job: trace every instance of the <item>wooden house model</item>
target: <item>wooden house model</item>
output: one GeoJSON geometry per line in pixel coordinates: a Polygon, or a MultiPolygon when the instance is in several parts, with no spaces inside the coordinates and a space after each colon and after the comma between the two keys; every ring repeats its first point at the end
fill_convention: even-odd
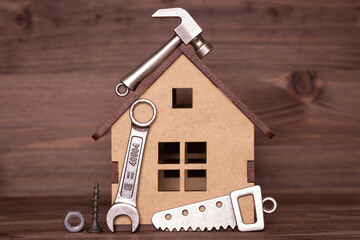
{"type": "MultiPolygon", "coordinates": [[[[138,99],[148,99],[155,104],[157,111],[157,116],[150,128],[145,147],[141,169],[137,199],[137,206],[140,216],[140,230],[152,228],[151,218],[156,212],[225,195],[234,190],[254,185],[254,128],[255,124],[270,139],[274,134],[236,95],[203,64],[199,58],[184,45],[180,45],[170,57],[142,82],[136,90],[93,135],[94,140],[99,139],[111,129],[112,161],[112,202],[116,195],[127,147],[131,124],[129,113],[130,106],[138,99]]],[[[247,196],[239,199],[243,218],[245,223],[250,223],[254,221],[254,210],[252,196],[247,196]]],[[[140,105],[135,108],[135,118],[146,121],[152,113],[150,107],[140,105]]],[[[130,229],[130,220],[126,217],[118,217],[115,222],[115,231],[130,229]]]]}

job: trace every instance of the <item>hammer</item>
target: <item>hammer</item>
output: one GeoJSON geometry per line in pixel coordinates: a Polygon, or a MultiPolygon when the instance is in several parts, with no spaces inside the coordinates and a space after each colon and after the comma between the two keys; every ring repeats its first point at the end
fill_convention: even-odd
{"type": "Polygon", "coordinates": [[[174,29],[175,34],[172,38],[153,54],[132,71],[122,78],[115,88],[116,94],[119,96],[126,96],[130,89],[134,91],[141,81],[145,78],[164,62],[166,58],[170,56],[172,52],[174,52],[176,48],[182,44],[182,42],[186,45],[190,43],[194,48],[197,55],[202,58],[206,55],[213,49],[212,45],[202,38],[201,34],[202,30],[186,10],[179,8],[171,8],[167,9],[160,9],[153,14],[152,17],[177,17],[181,19],[181,24],[174,29]],[[121,86],[125,87],[125,92],[120,92],[121,86]]]}

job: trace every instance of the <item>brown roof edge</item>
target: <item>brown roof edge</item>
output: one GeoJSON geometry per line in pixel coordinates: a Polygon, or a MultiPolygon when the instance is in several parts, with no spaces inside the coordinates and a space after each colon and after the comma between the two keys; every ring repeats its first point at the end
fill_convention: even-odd
{"type": "Polygon", "coordinates": [[[183,53],[177,48],[159,67],[142,82],[136,90],[134,94],[130,97],[111,115],[106,121],[92,136],[93,140],[97,140],[106,134],[111,127],[129,107],[144,93],[169,66],[183,53]]]}
{"type": "Polygon", "coordinates": [[[262,132],[266,135],[271,139],[275,135],[273,131],[262,121],[235,95],[220,79],[216,77],[214,73],[194,54],[183,44],[179,48],[184,55],[206,76],[240,109],[260,130],[262,132]]]}
{"type": "Polygon", "coordinates": [[[124,102],[91,137],[95,140],[98,140],[108,132],[111,127],[128,108],[142,95],[171,64],[182,54],[183,54],[208,78],[240,109],[260,130],[262,132],[270,138],[271,138],[275,135],[272,130],[253,113],[232,91],[219,79],[215,75],[211,70],[206,67],[198,57],[194,54],[183,44],[178,48],[151,74],[140,84],[135,93],[124,102]]]}

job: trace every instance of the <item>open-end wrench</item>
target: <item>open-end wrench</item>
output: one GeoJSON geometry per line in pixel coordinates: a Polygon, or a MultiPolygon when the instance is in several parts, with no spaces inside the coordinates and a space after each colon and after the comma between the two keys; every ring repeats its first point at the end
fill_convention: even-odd
{"type": "Polygon", "coordinates": [[[131,219],[132,225],[132,233],[139,227],[139,214],[136,207],[136,199],[141,165],[146,139],[149,128],[156,116],[156,110],[155,106],[151,101],[144,99],[140,99],[133,103],[130,109],[130,116],[132,123],[130,135],[124,162],[121,178],[116,197],[112,206],[107,214],[107,224],[110,230],[114,233],[114,222],[115,218],[121,215],[126,215],[131,219]],[[136,121],[133,115],[133,108],[140,103],[148,103],[153,109],[153,116],[147,123],[141,123],[136,121]]]}

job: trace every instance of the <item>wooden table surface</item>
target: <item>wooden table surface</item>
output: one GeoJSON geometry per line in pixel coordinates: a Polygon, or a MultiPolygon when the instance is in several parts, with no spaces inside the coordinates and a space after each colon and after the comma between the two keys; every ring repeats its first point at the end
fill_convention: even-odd
{"type": "MultiPolygon", "coordinates": [[[[325,203],[293,202],[280,202],[277,211],[270,215],[265,215],[265,230],[260,232],[240,232],[236,230],[203,232],[137,232],[133,233],[129,232],[121,232],[111,233],[106,224],[105,215],[109,207],[107,203],[110,197],[106,197],[100,201],[100,212],[99,223],[105,233],[93,234],[87,233],[85,230],[80,233],[68,233],[63,225],[63,221],[68,210],[76,210],[82,212],[86,220],[85,229],[89,228],[91,221],[91,198],[81,197],[77,197],[7,198],[1,200],[0,213],[0,239],[16,239],[20,238],[35,239],[148,239],[263,239],[269,240],[274,239],[320,239],[324,240],[329,239],[359,239],[360,235],[360,204],[355,202],[351,202],[347,204],[332,202],[325,203]]],[[[360,196],[356,196],[358,200],[360,196]]]]}
{"type": "Polygon", "coordinates": [[[359,238],[360,168],[360,2],[349,0],[309,0],[295,1],[279,0],[229,1],[123,0],[66,0],[56,1],[34,0],[0,0],[0,230],[0,238],[24,237],[45,238],[65,238],[98,237],[84,233],[73,235],[66,232],[61,224],[67,210],[78,209],[88,212],[91,205],[88,201],[95,180],[99,180],[102,197],[102,225],[105,230],[104,213],[109,206],[111,161],[109,135],[94,143],[90,136],[125,99],[115,96],[114,87],[122,77],[169,39],[179,21],[175,19],[150,19],[152,13],[161,8],[182,7],[188,10],[204,31],[203,36],[215,46],[214,51],[203,59],[204,63],[277,134],[271,141],[257,131],[255,141],[255,166],[256,184],[261,185],[265,196],[271,195],[279,201],[279,210],[274,214],[266,217],[266,231],[259,233],[219,232],[203,233],[149,233],[102,235],[107,237],[160,238],[178,237],[280,239],[330,239],[359,238]]]}

